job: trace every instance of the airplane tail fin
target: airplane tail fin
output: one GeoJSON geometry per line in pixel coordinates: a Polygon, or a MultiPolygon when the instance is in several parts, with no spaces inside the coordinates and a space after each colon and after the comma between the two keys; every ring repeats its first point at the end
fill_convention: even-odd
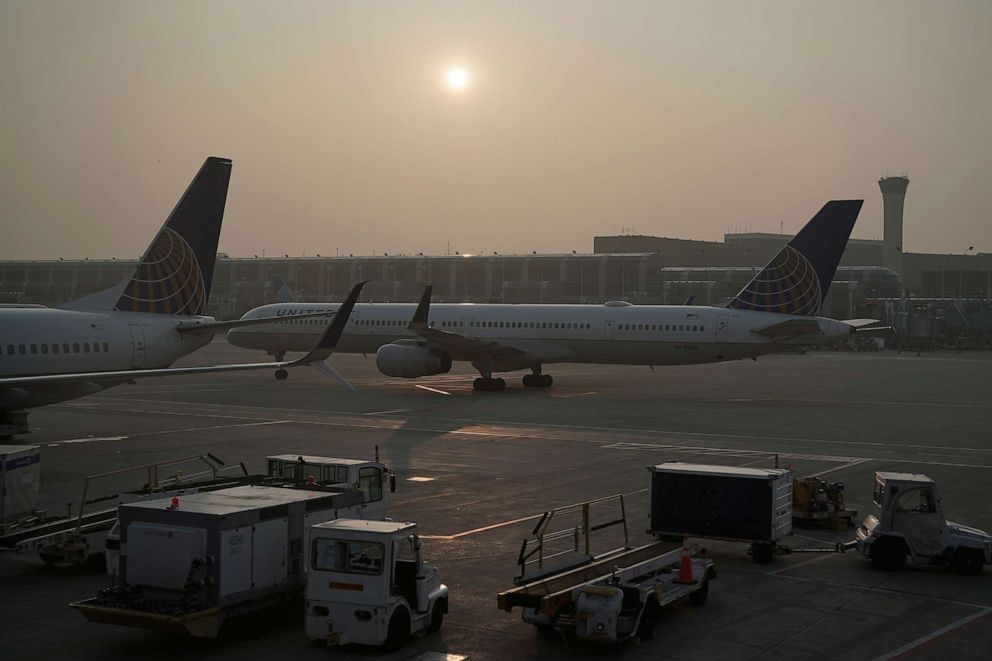
{"type": "Polygon", "coordinates": [[[208,157],[155,238],[144,253],[115,306],[115,310],[176,315],[203,315],[206,310],[231,171],[232,161],[226,158],[208,157]]]}
{"type": "Polygon", "coordinates": [[[805,316],[813,316],[819,313],[864,200],[828,201],[821,209],[802,229],[726,306],[731,308],[762,311],[805,316]]]}

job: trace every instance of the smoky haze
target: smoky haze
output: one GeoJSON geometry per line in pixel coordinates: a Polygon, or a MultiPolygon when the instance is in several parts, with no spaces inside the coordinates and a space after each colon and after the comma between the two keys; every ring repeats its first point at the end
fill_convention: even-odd
{"type": "Polygon", "coordinates": [[[731,227],[792,234],[829,198],[866,198],[855,237],[882,237],[879,175],[909,173],[904,250],[960,253],[970,246],[991,252],[992,90],[992,3],[984,2],[368,2],[3,2],[0,6],[0,221],[0,259],[138,256],[207,155],[230,157],[235,161],[220,249],[234,256],[398,253],[591,251],[593,236],[632,227],[642,234],[717,240],[731,227]],[[465,67],[469,83],[459,91],[445,85],[445,73],[453,64],[465,67]]]}

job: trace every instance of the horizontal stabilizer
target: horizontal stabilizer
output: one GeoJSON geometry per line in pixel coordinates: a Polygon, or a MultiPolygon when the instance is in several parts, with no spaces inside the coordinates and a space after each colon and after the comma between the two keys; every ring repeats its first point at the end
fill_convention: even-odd
{"type": "Polygon", "coordinates": [[[819,334],[820,330],[818,323],[813,319],[790,319],[761,329],[753,330],[756,334],[775,339],[796,337],[804,335],[819,334]]]}

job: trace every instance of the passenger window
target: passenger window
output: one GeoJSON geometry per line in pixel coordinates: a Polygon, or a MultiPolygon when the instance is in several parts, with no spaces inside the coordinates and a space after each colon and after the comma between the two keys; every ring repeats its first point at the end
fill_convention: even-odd
{"type": "Polygon", "coordinates": [[[21,344],[19,345],[18,346],[19,354],[21,355],[25,355],[26,353],[26,349],[25,345],[21,344]]]}
{"type": "Polygon", "coordinates": [[[14,345],[8,343],[7,348],[7,352],[9,355],[13,355],[15,353],[14,349],[14,345]]]}
{"type": "Polygon", "coordinates": [[[93,343],[93,351],[95,352],[99,352],[99,343],[93,343]]]}
{"type": "Polygon", "coordinates": [[[90,349],[90,347],[89,343],[83,343],[83,349],[84,353],[89,353],[90,349]]]}
{"type": "Polygon", "coordinates": [[[363,502],[367,502],[378,501],[382,499],[382,478],[381,469],[374,467],[367,467],[359,470],[359,487],[363,494],[363,502]]]}
{"type": "Polygon", "coordinates": [[[901,513],[915,512],[916,513],[935,513],[936,509],[932,491],[928,488],[920,488],[916,489],[910,489],[900,494],[895,503],[895,511],[901,513]]]}
{"type": "Polygon", "coordinates": [[[105,352],[109,352],[109,346],[107,342],[104,342],[103,345],[103,351],[105,352]]]}
{"type": "Polygon", "coordinates": [[[37,354],[37,345],[35,344],[31,344],[30,346],[30,350],[31,354],[37,354]]]}
{"type": "Polygon", "coordinates": [[[80,347],[79,343],[73,343],[73,353],[79,353],[80,351],[80,347]]]}
{"type": "Polygon", "coordinates": [[[54,354],[58,354],[59,352],[59,344],[57,343],[53,343],[52,348],[52,353],[54,354]]]}
{"type": "Polygon", "coordinates": [[[700,332],[704,332],[705,331],[705,327],[704,326],[700,326],[699,328],[700,332]]]}
{"type": "Polygon", "coordinates": [[[42,344],[41,346],[41,350],[42,354],[48,354],[48,345],[46,344],[42,344]]]}
{"type": "Polygon", "coordinates": [[[69,344],[67,343],[63,343],[62,348],[64,353],[68,354],[70,351],[69,344]]]}

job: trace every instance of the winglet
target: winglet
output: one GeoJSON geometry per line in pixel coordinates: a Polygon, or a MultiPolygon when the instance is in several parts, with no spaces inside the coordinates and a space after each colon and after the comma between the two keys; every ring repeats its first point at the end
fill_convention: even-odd
{"type": "Polygon", "coordinates": [[[413,317],[408,325],[408,330],[413,330],[419,328],[426,328],[428,324],[429,311],[432,293],[432,285],[428,285],[425,290],[419,302],[413,317]]]}
{"type": "Polygon", "coordinates": [[[294,366],[323,361],[332,354],[350,318],[351,313],[363,287],[368,281],[363,281],[354,286],[346,299],[337,310],[327,328],[320,338],[305,356],[290,364],[294,366]]]}

